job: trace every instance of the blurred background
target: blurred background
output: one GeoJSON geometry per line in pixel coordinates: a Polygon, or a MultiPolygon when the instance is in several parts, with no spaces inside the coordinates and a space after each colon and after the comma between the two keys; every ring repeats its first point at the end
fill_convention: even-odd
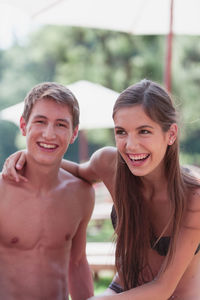
{"type": "MultiPolygon", "coordinates": [[[[128,86],[144,78],[149,78],[165,85],[166,81],[167,58],[169,45],[170,21],[170,4],[174,1],[171,54],[170,74],[170,90],[173,95],[181,116],[181,159],[184,164],[200,164],[200,120],[199,116],[200,108],[200,41],[198,30],[199,23],[191,13],[198,12],[198,1],[182,1],[182,6],[175,7],[181,0],[167,1],[144,0],[136,1],[124,1],[122,6],[108,7],[110,0],[104,6],[104,1],[93,0],[93,2],[76,0],[66,1],[45,0],[41,1],[26,1],[22,0],[14,1],[10,0],[6,1],[1,0],[0,7],[0,111],[13,105],[22,101],[32,86],[43,81],[57,81],[65,85],[69,85],[78,81],[83,80],[98,84],[119,93],[128,86]],[[82,15],[88,21],[92,14],[94,27],[111,27],[111,30],[74,26],[68,26],[70,22],[80,24],[82,15]],[[77,9],[61,7],[59,11],[55,11],[52,18],[50,12],[64,2],[75,3],[77,9]],[[138,14],[133,10],[129,16],[130,9],[128,6],[130,2],[141,5],[136,7],[138,14]],[[149,18],[143,30],[139,21],[144,22],[142,14],[146,13],[149,18]],[[184,2],[189,2],[186,13],[187,18],[184,19],[184,2]],[[178,28],[176,23],[177,13],[182,13],[178,28]],[[109,11],[108,19],[112,20],[111,24],[105,24],[107,16],[105,11],[109,11]],[[124,30],[123,26],[129,17],[131,23],[124,30]],[[158,21],[154,28],[150,28],[153,20],[158,21]],[[98,3],[104,11],[104,15],[100,13],[98,3]],[[118,9],[125,9],[118,17],[118,9]],[[152,6],[157,4],[157,10],[155,7],[147,6],[150,1],[152,6]],[[76,16],[76,20],[70,20],[71,15],[76,16]],[[99,15],[101,24],[95,22],[99,15]],[[161,28],[166,19],[166,28],[161,28]],[[162,2],[162,9],[158,6],[158,2],[162,2]],[[47,25],[52,22],[57,25],[47,25]],[[80,6],[84,2],[86,7],[80,6]],[[91,6],[94,5],[94,13],[91,6]],[[60,13],[64,12],[64,18],[60,13]],[[131,17],[136,19],[134,23],[131,17]],[[183,26],[182,31],[178,29],[183,26]],[[125,30],[130,32],[121,32],[125,30]],[[116,30],[112,29],[116,26],[116,30]]],[[[69,149],[66,157],[71,160],[78,161],[87,159],[93,151],[104,145],[114,145],[113,132],[111,128],[106,128],[107,124],[94,126],[94,121],[90,126],[82,127],[84,132],[69,149]],[[79,145],[81,137],[85,138],[89,143],[83,143],[82,154],[80,154],[79,145]]],[[[25,146],[19,132],[17,122],[6,121],[0,113],[0,169],[7,155],[25,146]]],[[[88,104],[85,111],[81,111],[81,116],[87,119],[95,113],[95,109],[88,104]]],[[[113,111],[103,102],[104,111],[98,111],[98,118],[103,121],[109,108],[109,115],[113,111]]],[[[92,90],[94,104],[103,101],[100,90],[92,90]]],[[[15,120],[20,117],[20,112],[15,112],[15,120]]],[[[111,100],[112,106],[115,100],[115,95],[111,100]]],[[[110,126],[112,126],[112,120],[110,115],[110,126]]]]}
{"type": "MultiPolygon", "coordinates": [[[[199,7],[198,0],[158,0],[126,0],[122,1],[74,0],[63,1],[43,0],[27,1],[21,0],[0,0],[0,156],[0,170],[5,160],[12,152],[25,147],[25,142],[18,129],[18,123],[22,109],[21,103],[29,90],[38,83],[45,81],[57,81],[69,87],[75,94],[80,102],[81,112],[80,132],[77,140],[70,147],[65,157],[76,162],[87,160],[96,149],[106,145],[114,146],[114,139],[112,126],[112,107],[119,93],[130,85],[144,78],[150,79],[158,82],[167,88],[172,94],[180,115],[181,164],[200,166],[200,26],[198,17],[199,7]]],[[[112,201],[102,185],[96,185],[98,203],[107,202],[108,208],[100,216],[95,212],[88,231],[88,241],[93,242],[111,242],[113,233],[109,218],[112,201]]],[[[103,276],[101,289],[108,285],[108,280],[103,276]]],[[[96,278],[100,275],[95,271],[96,278]]]]}

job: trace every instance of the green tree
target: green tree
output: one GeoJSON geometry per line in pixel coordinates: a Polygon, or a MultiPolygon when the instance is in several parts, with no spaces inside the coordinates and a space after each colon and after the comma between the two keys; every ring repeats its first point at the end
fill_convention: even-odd
{"type": "Polygon", "coordinates": [[[3,164],[6,158],[11,154],[16,151],[17,151],[17,148],[15,144],[16,137],[19,131],[18,127],[12,123],[11,122],[3,121],[0,120],[0,141],[1,139],[0,148],[0,169],[2,169],[3,164]]]}
{"type": "MultiPolygon", "coordinates": [[[[31,34],[24,45],[17,43],[9,49],[0,51],[0,110],[15,103],[22,101],[28,91],[34,85],[43,81],[57,81],[67,85],[75,81],[83,79],[99,83],[107,87],[115,90],[119,92],[128,86],[143,78],[149,78],[158,82],[163,83],[163,76],[165,64],[166,46],[166,37],[162,36],[134,36],[129,34],[116,32],[112,31],[62,26],[44,26],[31,34]]],[[[180,110],[183,120],[181,125],[182,133],[181,137],[182,141],[182,145],[186,145],[189,135],[197,136],[200,129],[199,113],[200,109],[200,102],[199,100],[200,88],[199,80],[200,76],[200,37],[175,36],[173,46],[172,79],[172,94],[176,94],[176,102],[180,110]]],[[[102,134],[93,134],[91,130],[88,134],[90,143],[98,144],[108,144],[110,139],[113,143],[113,138],[108,136],[106,131],[102,134]],[[98,143],[94,140],[99,136],[98,143]]],[[[195,152],[199,152],[198,147],[195,142],[195,152]]],[[[184,151],[188,151],[188,147],[184,146],[184,151]]]]}

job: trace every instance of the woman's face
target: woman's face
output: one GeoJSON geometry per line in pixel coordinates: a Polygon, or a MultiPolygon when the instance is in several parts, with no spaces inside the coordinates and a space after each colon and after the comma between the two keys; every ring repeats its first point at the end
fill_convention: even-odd
{"type": "Polygon", "coordinates": [[[156,175],[162,174],[163,168],[163,161],[166,151],[167,147],[170,142],[171,133],[170,130],[168,132],[164,132],[158,123],[154,122],[151,118],[148,117],[141,105],[135,105],[131,107],[126,107],[119,109],[116,113],[114,117],[115,129],[115,135],[116,145],[121,155],[125,161],[131,172],[136,176],[145,176],[150,174],[154,174],[156,172],[160,172],[156,175]]]}

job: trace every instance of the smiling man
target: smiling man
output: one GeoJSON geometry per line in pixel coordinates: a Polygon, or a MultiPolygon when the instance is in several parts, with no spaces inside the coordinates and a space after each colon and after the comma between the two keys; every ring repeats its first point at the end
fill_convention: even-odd
{"type": "Polygon", "coordinates": [[[87,183],[60,168],[60,164],[64,154],[68,147],[75,139],[78,131],[79,115],[79,108],[77,100],[70,90],[60,84],[47,82],[40,84],[33,88],[25,98],[24,111],[20,121],[20,126],[22,133],[26,137],[27,149],[27,162],[24,172],[28,182],[11,183],[0,178],[0,298],[6,300],[67,300],[69,292],[73,300],[84,300],[93,295],[92,276],[87,262],[85,250],[86,242],[86,230],[94,205],[94,192],[91,186],[87,183]]]}

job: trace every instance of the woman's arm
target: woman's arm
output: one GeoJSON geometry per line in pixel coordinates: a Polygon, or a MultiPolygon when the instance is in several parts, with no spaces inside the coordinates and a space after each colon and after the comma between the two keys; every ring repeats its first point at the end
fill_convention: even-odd
{"type": "Polygon", "coordinates": [[[23,168],[26,162],[26,150],[20,150],[9,156],[6,160],[3,166],[2,173],[2,177],[6,180],[16,181],[17,182],[22,181],[27,182],[27,178],[23,176],[23,168]]]}
{"type": "MultiPolygon", "coordinates": [[[[76,176],[81,178],[91,183],[99,181],[103,181],[107,179],[115,172],[116,155],[117,151],[115,147],[105,147],[98,150],[93,154],[88,162],[80,164],[63,159],[61,165],[62,168],[76,176]]],[[[8,157],[4,164],[3,168],[2,173],[4,179],[19,182],[20,180],[27,181],[27,180],[23,175],[23,168],[26,162],[26,150],[22,150],[15,153],[8,157]]]]}
{"type": "Polygon", "coordinates": [[[81,164],[79,164],[66,160],[62,160],[61,166],[62,168],[76,176],[81,178],[91,183],[93,183],[99,181],[106,181],[106,179],[114,174],[116,169],[116,156],[117,152],[116,148],[112,147],[105,147],[100,149],[93,153],[89,161],[81,164]]]}
{"type": "Polygon", "coordinates": [[[122,285],[119,278],[118,273],[116,273],[114,277],[107,290],[105,290],[109,292],[107,294],[109,295],[115,293],[115,294],[122,293],[123,291],[122,285]],[[110,292],[111,290],[112,292],[112,293],[110,292]]]}
{"type": "Polygon", "coordinates": [[[105,295],[95,296],[88,299],[89,300],[136,300],[166,300],[169,298],[164,297],[163,292],[161,289],[161,285],[160,287],[156,282],[150,282],[139,287],[117,294],[109,295],[105,295]]]}
{"type": "MultiPolygon", "coordinates": [[[[118,300],[116,299],[125,300],[166,300],[170,298],[173,294],[176,294],[176,288],[178,284],[189,265],[192,261],[194,257],[196,249],[197,249],[200,241],[200,190],[197,190],[192,196],[190,200],[190,204],[186,213],[183,224],[180,230],[177,240],[175,252],[171,262],[163,272],[161,271],[154,280],[148,283],[116,295],[104,296],[97,297],[98,300],[118,300]]],[[[94,300],[95,296],[89,299],[94,300]]],[[[166,262],[165,259],[162,269],[166,262]]]]}

